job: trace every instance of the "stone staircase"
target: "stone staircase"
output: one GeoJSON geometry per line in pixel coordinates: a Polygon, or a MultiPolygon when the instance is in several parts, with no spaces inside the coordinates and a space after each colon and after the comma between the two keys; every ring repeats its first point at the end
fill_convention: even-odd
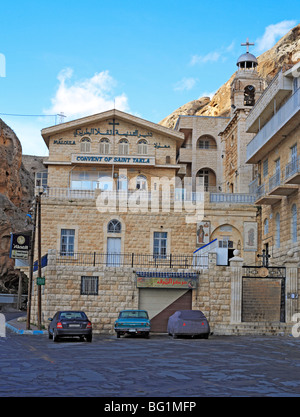
{"type": "Polygon", "coordinates": [[[232,324],[216,324],[215,326],[211,326],[211,330],[214,335],[257,335],[255,336],[264,335],[277,335],[286,336],[290,335],[292,331],[292,327],[295,323],[268,322],[242,322],[244,323],[232,324]]]}

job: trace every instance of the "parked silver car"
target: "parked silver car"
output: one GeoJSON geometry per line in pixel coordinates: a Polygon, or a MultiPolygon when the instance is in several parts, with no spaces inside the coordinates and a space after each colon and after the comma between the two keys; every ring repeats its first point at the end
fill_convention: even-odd
{"type": "Polygon", "coordinates": [[[208,339],[210,332],[210,327],[208,321],[203,313],[199,310],[179,310],[181,311],[176,311],[173,315],[169,317],[167,329],[168,333],[174,338],[178,336],[201,336],[204,338],[208,339]]]}

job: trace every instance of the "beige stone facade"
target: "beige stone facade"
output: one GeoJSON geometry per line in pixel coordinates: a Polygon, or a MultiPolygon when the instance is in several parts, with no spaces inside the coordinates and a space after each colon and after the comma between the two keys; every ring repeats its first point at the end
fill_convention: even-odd
{"type": "MultiPolygon", "coordinates": [[[[267,100],[264,108],[263,82],[257,75],[254,59],[249,67],[246,61],[241,64],[232,85],[232,113],[230,118],[191,116],[180,116],[174,131],[125,113],[114,110],[44,129],[41,134],[49,149],[49,158],[44,162],[47,168],[47,184],[37,184],[37,192],[41,192],[42,230],[42,254],[48,254],[48,265],[42,270],[47,280],[42,289],[43,323],[59,309],[82,309],[86,311],[98,333],[113,332],[113,323],[121,309],[151,306],[151,319],[155,320],[183,303],[188,308],[200,309],[206,314],[216,335],[253,332],[257,323],[248,323],[249,319],[259,322],[262,317],[277,322],[273,328],[261,327],[260,332],[287,331],[298,308],[298,223],[293,210],[298,214],[298,193],[299,175],[298,164],[290,166],[292,149],[297,142],[299,127],[293,115],[289,130],[277,131],[274,147],[268,142],[258,147],[256,137],[269,119],[270,107],[267,100]],[[272,255],[272,263],[283,268],[274,271],[272,280],[259,282],[256,287],[246,271],[245,265],[255,265],[266,242],[272,255]],[[272,180],[278,156],[281,160],[281,177],[280,190],[263,193],[264,186],[272,180]],[[274,244],[277,213],[280,213],[280,247],[274,244]],[[150,274],[150,287],[138,285],[140,274],[150,274]],[[265,314],[268,303],[272,304],[271,314],[265,314]],[[259,302],[257,289],[259,285],[263,296],[259,302]],[[264,219],[269,219],[267,230],[264,219]],[[268,158],[268,170],[264,162],[268,158]],[[281,195],[283,184],[285,194],[281,195]]],[[[287,93],[290,84],[281,80],[284,92],[271,88],[266,90],[266,97],[276,96],[278,105],[298,97],[287,93]]],[[[37,312],[37,287],[35,283],[31,318],[35,321],[37,312]]]]}
{"type": "Polygon", "coordinates": [[[263,95],[257,107],[250,113],[246,127],[247,131],[257,133],[247,148],[248,163],[257,167],[257,174],[252,183],[256,188],[257,196],[255,204],[260,207],[260,250],[268,249],[271,256],[271,261],[275,264],[280,265],[290,257],[299,261],[299,183],[298,177],[299,167],[299,137],[300,131],[299,124],[300,104],[298,68],[299,63],[295,67],[281,70],[270,85],[263,95]]]}

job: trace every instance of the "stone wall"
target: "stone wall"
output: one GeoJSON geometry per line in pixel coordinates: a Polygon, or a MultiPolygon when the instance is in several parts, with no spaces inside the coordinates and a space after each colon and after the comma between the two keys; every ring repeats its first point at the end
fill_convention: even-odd
{"type": "MultiPolygon", "coordinates": [[[[48,318],[53,316],[56,311],[68,309],[84,310],[92,322],[95,333],[113,333],[113,325],[121,309],[139,308],[139,290],[136,286],[136,277],[135,270],[131,268],[122,268],[83,266],[65,266],[56,264],[56,251],[52,250],[48,255],[48,266],[42,270],[46,280],[45,286],[42,286],[42,322],[44,326],[48,327],[48,318]],[[98,295],[81,295],[81,276],[89,276],[98,277],[98,295]]],[[[207,317],[213,330],[216,324],[230,324],[231,310],[231,278],[232,272],[230,267],[216,267],[216,255],[212,254],[210,258],[210,268],[200,272],[198,288],[193,293],[193,303],[192,308],[202,310],[207,317]]],[[[31,315],[31,322],[37,323],[37,297],[36,272],[34,278],[31,315]]]]}
{"type": "MultiPolygon", "coordinates": [[[[113,326],[120,310],[125,309],[137,309],[139,305],[139,290],[136,285],[136,277],[135,270],[131,268],[115,268],[74,265],[72,266],[56,265],[56,250],[50,250],[48,256],[48,265],[42,270],[46,280],[45,286],[42,286],[42,323],[47,329],[49,317],[53,317],[56,311],[68,309],[75,310],[84,310],[93,324],[94,332],[100,334],[114,333],[113,326]],[[81,276],[98,277],[98,295],[81,295],[81,276]]],[[[248,318],[247,322],[242,322],[243,259],[236,257],[231,262],[231,267],[216,266],[216,254],[212,253],[209,256],[208,268],[199,270],[199,280],[197,289],[193,291],[192,308],[201,310],[208,318],[212,332],[217,335],[244,334],[277,334],[282,332],[291,333],[295,313],[299,311],[299,300],[290,297],[290,293],[298,294],[299,282],[297,268],[294,263],[286,264],[286,270],[285,323],[281,323],[269,317],[262,320],[248,318]]],[[[37,323],[37,286],[34,281],[31,314],[31,323],[37,323]]],[[[196,272],[193,270],[186,270],[183,272],[196,272]]],[[[35,282],[37,274],[33,275],[35,282]]],[[[278,302],[278,291],[276,295],[278,302]]]]}

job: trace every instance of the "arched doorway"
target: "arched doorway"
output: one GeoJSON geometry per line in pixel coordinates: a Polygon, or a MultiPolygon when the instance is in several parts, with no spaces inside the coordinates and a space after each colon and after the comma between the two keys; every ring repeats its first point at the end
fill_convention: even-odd
{"type": "Polygon", "coordinates": [[[217,263],[220,265],[229,265],[229,260],[234,256],[232,252],[236,249],[241,249],[242,245],[242,236],[239,230],[235,227],[230,224],[222,224],[214,230],[211,236],[210,240],[212,241],[216,239],[218,240],[217,249],[217,263]]]}
{"type": "Polygon", "coordinates": [[[215,191],[216,185],[216,175],[214,171],[209,168],[203,168],[198,171],[196,175],[196,186],[204,187],[204,191],[215,191]]]}

